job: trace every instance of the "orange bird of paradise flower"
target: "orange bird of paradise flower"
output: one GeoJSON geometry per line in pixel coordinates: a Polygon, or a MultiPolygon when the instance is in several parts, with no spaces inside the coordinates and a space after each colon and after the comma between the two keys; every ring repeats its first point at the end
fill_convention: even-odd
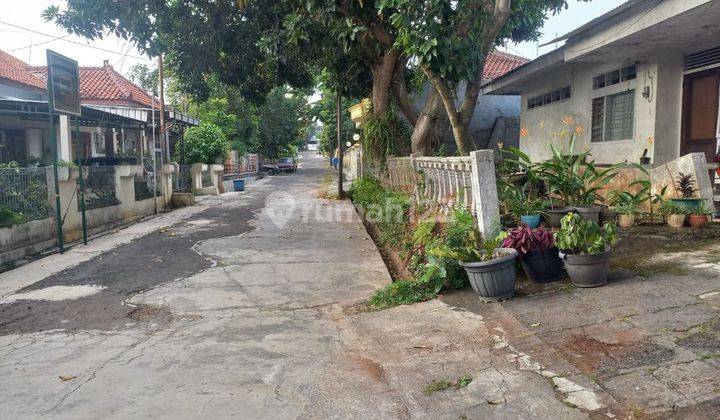
{"type": "Polygon", "coordinates": [[[520,133],[521,136],[523,137],[527,137],[529,133],[528,132],[527,128],[521,128],[520,133]]]}
{"type": "Polygon", "coordinates": [[[570,115],[566,115],[562,117],[562,121],[565,125],[569,126],[573,124],[573,117],[570,115]]]}

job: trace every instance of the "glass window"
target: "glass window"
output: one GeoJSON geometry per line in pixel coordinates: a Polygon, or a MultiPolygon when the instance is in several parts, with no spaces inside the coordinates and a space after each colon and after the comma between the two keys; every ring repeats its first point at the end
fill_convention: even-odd
{"type": "Polygon", "coordinates": [[[626,140],[633,138],[634,122],[634,101],[635,91],[631,90],[616,94],[593,99],[592,106],[592,115],[591,142],[626,140]]]}

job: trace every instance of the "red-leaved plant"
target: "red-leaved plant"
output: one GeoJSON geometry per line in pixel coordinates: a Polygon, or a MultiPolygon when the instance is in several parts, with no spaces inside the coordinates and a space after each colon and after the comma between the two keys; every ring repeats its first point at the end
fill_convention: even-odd
{"type": "Polygon", "coordinates": [[[528,253],[529,251],[547,249],[555,246],[554,237],[551,232],[541,227],[536,229],[531,229],[524,226],[511,229],[503,242],[502,247],[516,249],[519,253],[521,257],[528,253]]]}

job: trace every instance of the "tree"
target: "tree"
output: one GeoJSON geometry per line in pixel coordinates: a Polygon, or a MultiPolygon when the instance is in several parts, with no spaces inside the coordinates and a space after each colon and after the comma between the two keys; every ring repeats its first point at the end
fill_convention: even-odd
{"type": "Polygon", "coordinates": [[[307,103],[307,97],[304,93],[295,91],[282,87],[277,87],[271,91],[266,100],[257,110],[256,115],[257,126],[254,136],[258,147],[257,151],[267,158],[273,159],[287,155],[296,155],[297,147],[303,142],[303,134],[306,128],[304,121],[306,121],[303,110],[307,103]]]}
{"type": "Polygon", "coordinates": [[[555,13],[567,6],[566,0],[459,0],[452,2],[440,0],[378,0],[380,15],[386,16],[398,34],[394,45],[404,54],[414,58],[439,95],[451,124],[459,154],[465,154],[474,149],[468,130],[479,96],[486,56],[497,46],[510,40],[517,42],[537,39],[541,27],[548,12],[555,13]],[[465,92],[461,102],[455,97],[459,83],[465,83],[465,92]]]}
{"type": "Polygon", "coordinates": [[[183,143],[179,148],[177,153],[181,156],[176,156],[176,160],[182,164],[193,164],[198,163],[213,164],[224,159],[229,149],[230,145],[221,128],[214,124],[209,122],[201,122],[199,126],[191,127],[184,132],[183,143]]]}
{"type": "Polygon", "coordinates": [[[158,74],[157,69],[151,69],[145,64],[140,63],[132,66],[129,71],[130,79],[145,91],[154,96],[158,96],[158,74]]]}
{"type": "Polygon", "coordinates": [[[191,93],[202,100],[210,96],[209,76],[215,76],[220,83],[236,87],[246,99],[259,104],[275,86],[288,85],[298,88],[311,86],[313,80],[308,53],[318,50],[303,39],[296,40],[296,48],[286,48],[289,42],[283,23],[291,9],[288,1],[257,0],[240,3],[236,0],[191,1],[125,0],[121,2],[101,0],[70,0],[64,10],[56,6],[49,7],[42,13],[46,20],[53,21],[71,32],[92,39],[101,39],[108,32],[131,41],[150,56],[165,54],[167,66],[184,91],[191,93]]]}

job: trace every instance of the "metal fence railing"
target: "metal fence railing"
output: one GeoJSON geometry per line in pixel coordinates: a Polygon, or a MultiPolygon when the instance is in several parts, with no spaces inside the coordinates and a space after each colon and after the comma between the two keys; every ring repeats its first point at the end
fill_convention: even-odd
{"type": "Polygon", "coordinates": [[[156,178],[161,176],[161,164],[159,160],[155,160],[155,166],[153,166],[153,160],[151,156],[143,157],[143,175],[137,175],[134,179],[134,193],[135,201],[139,201],[151,198],[160,195],[159,185],[155,188],[156,178]]]}
{"type": "Polygon", "coordinates": [[[41,167],[39,168],[0,168],[0,208],[6,208],[21,215],[24,220],[28,221],[41,219],[49,217],[50,213],[50,205],[48,197],[48,168],[41,167]]]}
{"type": "MultiPolygon", "coordinates": [[[[92,166],[88,167],[84,167],[84,199],[86,209],[92,209],[121,204],[116,195],[115,174],[115,168],[111,166],[99,167],[92,166]]],[[[79,202],[78,207],[80,208],[79,202]]]]}
{"type": "Polygon", "coordinates": [[[180,192],[187,193],[191,192],[192,188],[192,184],[191,165],[178,165],[178,170],[172,174],[173,188],[173,192],[180,192]]]}
{"type": "Polygon", "coordinates": [[[212,172],[209,168],[208,170],[202,171],[201,175],[202,185],[203,188],[211,187],[213,186],[212,173],[212,172]]]}

